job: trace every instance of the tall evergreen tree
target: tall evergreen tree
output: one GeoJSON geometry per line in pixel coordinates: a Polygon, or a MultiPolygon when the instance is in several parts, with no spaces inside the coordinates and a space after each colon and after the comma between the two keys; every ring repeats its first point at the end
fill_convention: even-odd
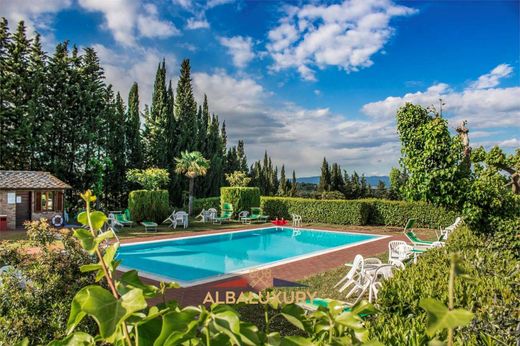
{"type": "Polygon", "coordinates": [[[139,97],[139,91],[138,84],[134,82],[130,90],[128,98],[128,106],[125,121],[125,134],[126,152],[127,166],[129,169],[136,168],[143,168],[143,154],[141,136],[140,106],[139,97]]]}
{"type": "Polygon", "coordinates": [[[360,193],[360,197],[363,198],[370,197],[371,195],[371,188],[367,181],[367,180],[364,174],[362,174],[361,179],[360,187],[361,187],[360,193]]]}
{"type": "Polygon", "coordinates": [[[31,44],[29,39],[26,36],[26,27],[22,20],[18,25],[17,29],[12,38],[8,43],[8,53],[7,60],[5,64],[7,78],[5,86],[8,92],[4,101],[3,116],[3,121],[8,133],[6,140],[5,150],[2,155],[4,159],[3,164],[8,166],[12,169],[30,169],[31,133],[31,125],[28,115],[28,103],[31,97],[31,82],[29,72],[29,64],[31,44]]]}
{"type": "Polygon", "coordinates": [[[239,139],[237,147],[237,155],[239,166],[239,170],[247,174],[248,172],[247,156],[246,155],[244,145],[244,141],[239,139]]]}
{"type": "Polygon", "coordinates": [[[10,68],[9,64],[9,48],[11,44],[11,37],[8,26],[8,22],[6,18],[2,17],[0,23],[0,169],[6,169],[10,168],[10,161],[12,161],[8,150],[10,123],[10,104],[8,103],[10,91],[9,84],[10,73],[8,69],[10,68]]]}
{"type": "Polygon", "coordinates": [[[165,133],[167,128],[168,118],[168,99],[166,85],[166,72],[165,59],[159,64],[156,73],[149,116],[146,120],[145,126],[147,130],[147,134],[146,161],[149,166],[153,166],[161,168],[166,168],[168,162],[166,137],[165,133]]]}
{"type": "Polygon", "coordinates": [[[175,104],[175,113],[178,125],[180,131],[178,141],[178,152],[185,151],[192,151],[197,149],[198,140],[197,105],[194,98],[191,80],[191,69],[189,59],[184,59],[181,65],[181,69],[176,91],[175,104]]]}
{"type": "Polygon", "coordinates": [[[330,172],[329,165],[325,157],[324,157],[321,169],[321,173],[320,180],[318,187],[318,192],[323,192],[330,191],[331,183],[331,176],[330,172]]]}
{"type": "Polygon", "coordinates": [[[358,173],[355,170],[351,177],[351,184],[352,198],[354,198],[355,199],[360,197],[361,195],[361,185],[358,173]]]}
{"type": "Polygon", "coordinates": [[[283,165],[282,164],[280,176],[280,181],[278,191],[278,195],[282,196],[286,196],[287,194],[287,179],[285,173],[285,166],[283,165]]]}
{"type": "Polygon", "coordinates": [[[296,197],[297,191],[297,182],[296,177],[295,170],[293,170],[292,175],[291,191],[290,192],[291,197],[296,197]]]}
{"type": "Polygon", "coordinates": [[[334,191],[339,191],[343,193],[344,193],[345,189],[345,183],[342,176],[340,167],[337,163],[333,163],[331,171],[331,190],[334,191]]]}

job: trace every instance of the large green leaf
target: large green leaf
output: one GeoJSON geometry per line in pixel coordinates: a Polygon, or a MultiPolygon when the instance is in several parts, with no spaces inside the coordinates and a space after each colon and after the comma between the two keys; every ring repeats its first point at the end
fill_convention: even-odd
{"type": "Polygon", "coordinates": [[[437,332],[441,330],[450,328],[451,329],[469,324],[475,315],[469,311],[462,309],[455,309],[450,311],[442,302],[431,298],[426,298],[421,300],[419,306],[426,310],[428,316],[427,327],[426,331],[429,336],[433,336],[437,332]]]}
{"type": "Polygon", "coordinates": [[[48,346],[87,346],[96,345],[95,338],[90,335],[84,332],[76,332],[60,340],[56,340],[49,343],[48,346]]]}
{"type": "Polygon", "coordinates": [[[130,290],[134,288],[138,288],[142,290],[145,297],[149,298],[154,297],[159,293],[159,289],[153,285],[147,285],[143,283],[140,279],[136,270],[131,270],[124,273],[117,282],[117,288],[120,294],[124,294],[130,290]]]}
{"type": "Polygon", "coordinates": [[[118,300],[107,290],[99,286],[90,285],[84,288],[77,293],[73,300],[70,315],[67,325],[69,334],[87,314],[93,318],[98,325],[101,337],[108,338],[113,335],[121,322],[135,312],[144,309],[147,305],[141,289],[134,289],[125,294],[118,300]]]}
{"type": "MultiPolygon", "coordinates": [[[[106,221],[107,219],[106,215],[102,212],[98,211],[92,211],[90,214],[90,219],[92,224],[92,228],[97,231],[101,229],[106,221]]],[[[89,226],[88,220],[88,216],[87,212],[82,212],[78,215],[77,219],[79,223],[85,226],[89,226]]]]}
{"type": "Polygon", "coordinates": [[[170,344],[180,340],[187,334],[191,332],[197,325],[197,321],[195,320],[196,314],[194,311],[185,310],[180,312],[174,311],[170,312],[166,314],[162,317],[162,327],[159,335],[154,343],[154,346],[161,346],[166,344],[170,344]]]}
{"type": "Polygon", "coordinates": [[[305,326],[303,322],[305,319],[305,313],[303,309],[297,305],[293,304],[290,304],[283,307],[281,312],[282,316],[286,318],[289,322],[298,328],[302,330],[305,330],[305,326]]]}
{"type": "Polygon", "coordinates": [[[306,338],[299,336],[287,336],[282,339],[280,345],[283,346],[314,346],[314,344],[311,339],[306,338]]]}
{"type": "Polygon", "coordinates": [[[95,239],[90,230],[89,230],[81,228],[74,230],[74,235],[80,242],[82,246],[85,250],[91,254],[95,252],[97,245],[95,239]]]}

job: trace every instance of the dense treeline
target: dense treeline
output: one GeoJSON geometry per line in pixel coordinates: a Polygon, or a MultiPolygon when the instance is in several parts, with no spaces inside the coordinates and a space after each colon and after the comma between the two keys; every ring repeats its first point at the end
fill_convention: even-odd
{"type": "Polygon", "coordinates": [[[360,176],[355,170],[350,176],[346,170],[342,170],[340,165],[336,163],[330,165],[325,157],[322,164],[320,179],[317,189],[318,197],[325,199],[353,199],[373,197],[380,198],[390,198],[394,199],[390,191],[387,190],[383,181],[380,180],[376,188],[372,188],[368,182],[364,174],[360,176]]]}
{"type": "Polygon", "coordinates": [[[106,83],[104,73],[94,48],[86,48],[82,51],[66,42],[58,44],[52,56],[43,51],[38,33],[32,38],[27,37],[24,23],[20,22],[15,32],[10,33],[6,18],[1,18],[0,31],[0,169],[49,171],[75,188],[69,193],[68,201],[74,203],[75,193],[92,187],[105,207],[119,207],[126,205],[128,191],[136,187],[125,179],[127,170],[134,168],[156,167],[168,169],[171,178],[169,187],[171,202],[176,205],[182,204],[182,192],[188,188],[186,180],[174,173],[174,159],[184,150],[198,150],[211,162],[208,174],[196,184],[198,196],[216,196],[224,182],[224,172],[247,169],[247,161],[243,141],[228,151],[225,124],[220,125],[218,115],[210,114],[207,96],[199,106],[195,101],[191,81],[189,60],[183,60],[175,94],[171,80],[167,81],[166,63],[162,60],[157,69],[151,105],[140,105],[138,83],[133,83],[126,104],[121,95],[106,83]]]}

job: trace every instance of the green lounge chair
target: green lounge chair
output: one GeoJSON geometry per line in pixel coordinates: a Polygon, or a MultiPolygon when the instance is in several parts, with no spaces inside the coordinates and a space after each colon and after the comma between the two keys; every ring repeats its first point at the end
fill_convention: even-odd
{"type": "Polygon", "coordinates": [[[157,232],[157,230],[158,224],[154,222],[150,221],[142,221],[141,223],[145,228],[145,232],[149,232],[147,231],[149,230],[157,232]]]}
{"type": "Polygon", "coordinates": [[[415,219],[409,219],[405,227],[403,232],[408,239],[414,246],[425,247],[431,247],[439,244],[441,242],[437,241],[429,241],[423,240],[417,237],[418,236],[414,233],[412,229],[415,223],[415,219]]]}
{"type": "Polygon", "coordinates": [[[325,298],[316,298],[312,300],[308,299],[304,302],[306,303],[299,303],[298,305],[304,309],[311,312],[318,310],[320,307],[324,308],[329,309],[329,305],[331,302],[335,302],[335,309],[341,309],[343,313],[343,311],[350,311],[351,309],[346,302],[325,298]]]}
{"type": "Polygon", "coordinates": [[[251,222],[256,221],[263,222],[267,222],[267,221],[269,217],[268,215],[263,215],[262,213],[262,209],[259,207],[252,207],[251,210],[251,214],[248,219],[251,222]]]}
{"type": "Polygon", "coordinates": [[[213,219],[213,223],[216,224],[220,224],[225,221],[227,222],[230,221],[233,216],[233,207],[231,203],[224,203],[222,207],[222,211],[220,216],[213,219]]]}
{"type": "Polygon", "coordinates": [[[131,226],[135,223],[134,222],[127,218],[126,213],[121,213],[119,214],[114,214],[116,220],[124,226],[131,226]]]}

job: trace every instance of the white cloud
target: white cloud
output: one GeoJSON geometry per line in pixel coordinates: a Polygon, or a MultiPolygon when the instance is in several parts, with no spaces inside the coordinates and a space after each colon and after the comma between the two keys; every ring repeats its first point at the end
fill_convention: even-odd
{"type": "Polygon", "coordinates": [[[71,6],[73,0],[19,0],[15,1],[11,0],[0,0],[0,15],[6,18],[9,22],[11,30],[14,31],[18,22],[22,20],[24,21],[30,32],[37,30],[49,30],[51,20],[54,14],[62,10],[71,6]]]}
{"type": "Polygon", "coordinates": [[[201,19],[189,18],[186,25],[186,28],[191,30],[202,29],[206,29],[210,27],[209,23],[205,18],[201,19]]]}
{"type": "Polygon", "coordinates": [[[390,20],[394,17],[410,15],[417,11],[411,8],[394,4],[391,0],[345,0],[342,4],[322,5],[309,4],[302,7],[287,7],[286,16],[279,21],[279,25],[268,33],[269,41],[267,48],[274,61],[273,70],[277,71],[289,68],[296,68],[304,80],[315,80],[313,67],[323,68],[330,66],[337,66],[348,72],[373,65],[372,56],[383,48],[392,35],[394,30],[390,25],[390,20]]]}
{"type": "Polygon", "coordinates": [[[500,64],[494,68],[491,72],[483,75],[479,77],[477,81],[476,81],[471,84],[471,88],[476,89],[483,89],[492,88],[500,84],[501,79],[509,77],[513,73],[513,69],[510,65],[506,64],[500,64]]]}
{"type": "Polygon", "coordinates": [[[157,8],[152,4],[147,4],[137,0],[79,0],[79,4],[87,10],[99,12],[103,13],[105,20],[104,27],[109,30],[117,41],[127,46],[135,46],[136,42],[135,38],[140,36],[145,37],[154,37],[163,38],[179,34],[178,29],[171,22],[159,19],[157,8]]]}
{"type": "Polygon", "coordinates": [[[253,48],[253,43],[250,37],[235,36],[233,37],[223,37],[219,38],[219,42],[228,49],[228,53],[232,56],[233,63],[236,67],[240,68],[244,68],[254,57],[253,48]]]}
{"type": "Polygon", "coordinates": [[[208,0],[206,6],[208,9],[211,8],[227,4],[232,3],[236,0],[208,0]]]}
{"type": "Polygon", "coordinates": [[[395,133],[395,127],[389,122],[350,120],[333,113],[327,108],[307,109],[292,103],[277,100],[275,95],[265,89],[253,79],[247,77],[239,78],[231,76],[220,70],[212,74],[204,73],[193,73],[196,98],[201,101],[204,93],[208,95],[210,111],[219,115],[221,120],[226,120],[230,144],[235,144],[239,138],[245,140],[249,161],[260,159],[266,149],[277,165],[285,164],[289,172],[294,168],[299,176],[317,174],[324,155],[331,161],[337,162],[350,171],[355,169],[370,174],[386,174],[392,165],[396,165],[399,155],[399,147],[395,133]]]}
{"type": "Polygon", "coordinates": [[[193,4],[192,4],[191,0],[173,0],[172,2],[174,5],[178,5],[186,9],[190,9],[191,8],[193,4]]]}
{"type": "Polygon", "coordinates": [[[175,68],[177,66],[175,56],[163,53],[153,49],[131,48],[131,55],[129,51],[117,51],[100,44],[92,45],[98,54],[101,63],[104,69],[107,81],[113,85],[115,90],[120,92],[126,103],[129,90],[134,81],[139,84],[139,88],[141,107],[145,104],[150,104],[153,87],[154,79],[158,64],[165,58],[167,68],[169,68],[167,79],[173,79],[175,68]]]}

